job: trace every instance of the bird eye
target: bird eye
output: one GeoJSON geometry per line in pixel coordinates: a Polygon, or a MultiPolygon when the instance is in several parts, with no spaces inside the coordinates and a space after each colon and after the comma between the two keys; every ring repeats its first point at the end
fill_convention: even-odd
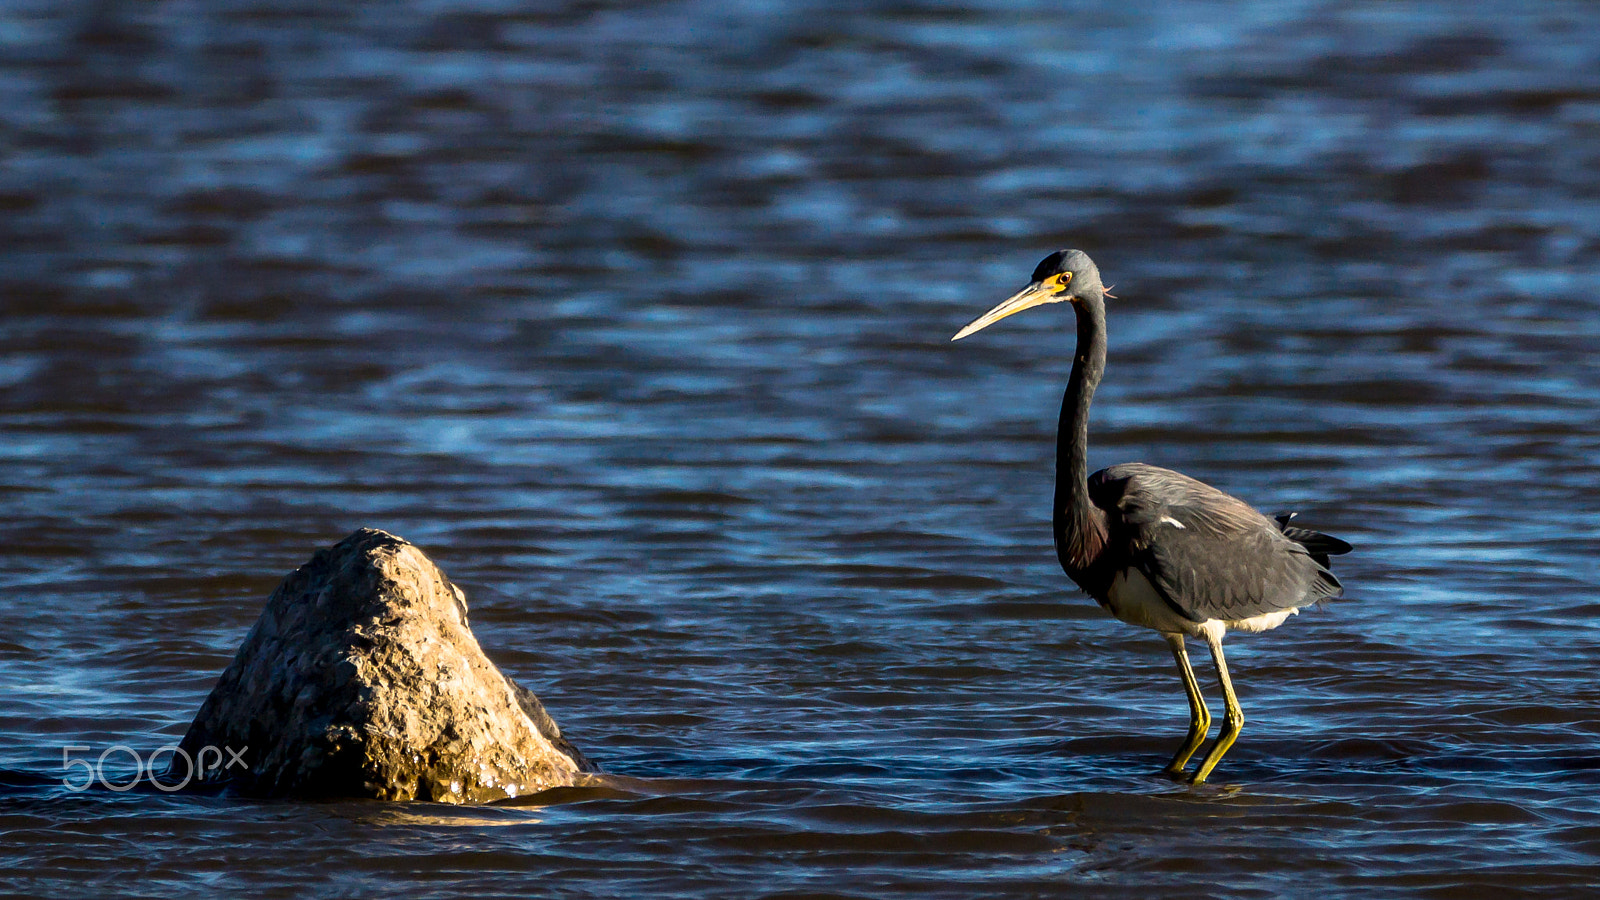
{"type": "Polygon", "coordinates": [[[1056,285],[1059,290],[1065,290],[1072,277],[1072,272],[1064,272],[1055,277],[1056,285]]]}

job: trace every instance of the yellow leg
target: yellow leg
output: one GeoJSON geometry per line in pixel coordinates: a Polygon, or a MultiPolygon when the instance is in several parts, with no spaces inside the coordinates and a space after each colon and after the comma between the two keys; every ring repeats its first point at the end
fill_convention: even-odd
{"type": "Polygon", "coordinates": [[[1234,742],[1243,726],[1244,717],[1231,683],[1221,644],[1221,636],[1206,638],[1216,667],[1220,686],[1224,694],[1225,712],[1224,721],[1216,740],[1192,779],[1193,784],[1203,783],[1234,742]]]}
{"type": "Polygon", "coordinates": [[[1184,645],[1184,637],[1180,634],[1163,634],[1169,645],[1182,677],[1191,715],[1190,724],[1186,740],[1163,771],[1171,777],[1181,777],[1184,768],[1206,737],[1211,721],[1210,715],[1202,696],[1184,645]]]}

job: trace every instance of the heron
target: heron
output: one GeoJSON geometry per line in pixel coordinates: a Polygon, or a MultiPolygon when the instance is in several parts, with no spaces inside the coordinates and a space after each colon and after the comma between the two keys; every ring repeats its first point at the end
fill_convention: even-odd
{"type": "Polygon", "coordinates": [[[951,340],[959,340],[1012,315],[1044,304],[1071,303],[1077,320],[1076,350],[1059,417],[1052,529],[1058,561],[1071,580],[1120,621],[1158,631],[1167,641],[1182,679],[1190,712],[1189,732],[1163,773],[1179,781],[1210,731],[1211,716],[1185,649],[1186,636],[1206,641],[1226,707],[1217,737],[1188,781],[1203,784],[1238,737],[1244,722],[1221,645],[1228,631],[1263,632],[1277,627],[1301,608],[1340,596],[1344,588],[1330,570],[1329,557],[1352,550],[1344,540],[1289,524],[1293,512],[1271,519],[1236,497],[1175,471],[1141,463],[1124,463],[1087,474],[1089,406],[1105,369],[1107,346],[1105,297],[1110,297],[1093,260],[1080,250],[1059,250],[1042,259],[1025,287],[960,330],[951,340]]]}

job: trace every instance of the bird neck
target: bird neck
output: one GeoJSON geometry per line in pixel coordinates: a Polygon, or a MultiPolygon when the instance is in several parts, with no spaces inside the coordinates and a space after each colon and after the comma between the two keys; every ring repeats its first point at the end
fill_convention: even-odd
{"type": "Polygon", "coordinates": [[[1104,515],[1092,505],[1088,491],[1088,429],[1090,405],[1106,363],[1105,313],[1103,303],[1091,299],[1073,304],[1077,322],[1077,344],[1073,366],[1062,404],[1058,432],[1054,520],[1057,551],[1064,568],[1075,578],[1095,560],[1105,543],[1104,515]]]}

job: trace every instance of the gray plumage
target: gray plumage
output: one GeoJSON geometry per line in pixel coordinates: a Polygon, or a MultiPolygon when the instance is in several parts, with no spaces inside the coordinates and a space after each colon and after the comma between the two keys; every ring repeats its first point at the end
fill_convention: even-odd
{"type": "Polygon", "coordinates": [[[1316,532],[1279,525],[1238,499],[1179,472],[1139,463],[1128,463],[1102,469],[1088,478],[1090,500],[1107,515],[1108,554],[1138,567],[1168,604],[1190,621],[1235,620],[1302,607],[1341,595],[1341,582],[1308,550],[1308,542],[1328,553],[1348,552],[1349,544],[1316,532]]]}

